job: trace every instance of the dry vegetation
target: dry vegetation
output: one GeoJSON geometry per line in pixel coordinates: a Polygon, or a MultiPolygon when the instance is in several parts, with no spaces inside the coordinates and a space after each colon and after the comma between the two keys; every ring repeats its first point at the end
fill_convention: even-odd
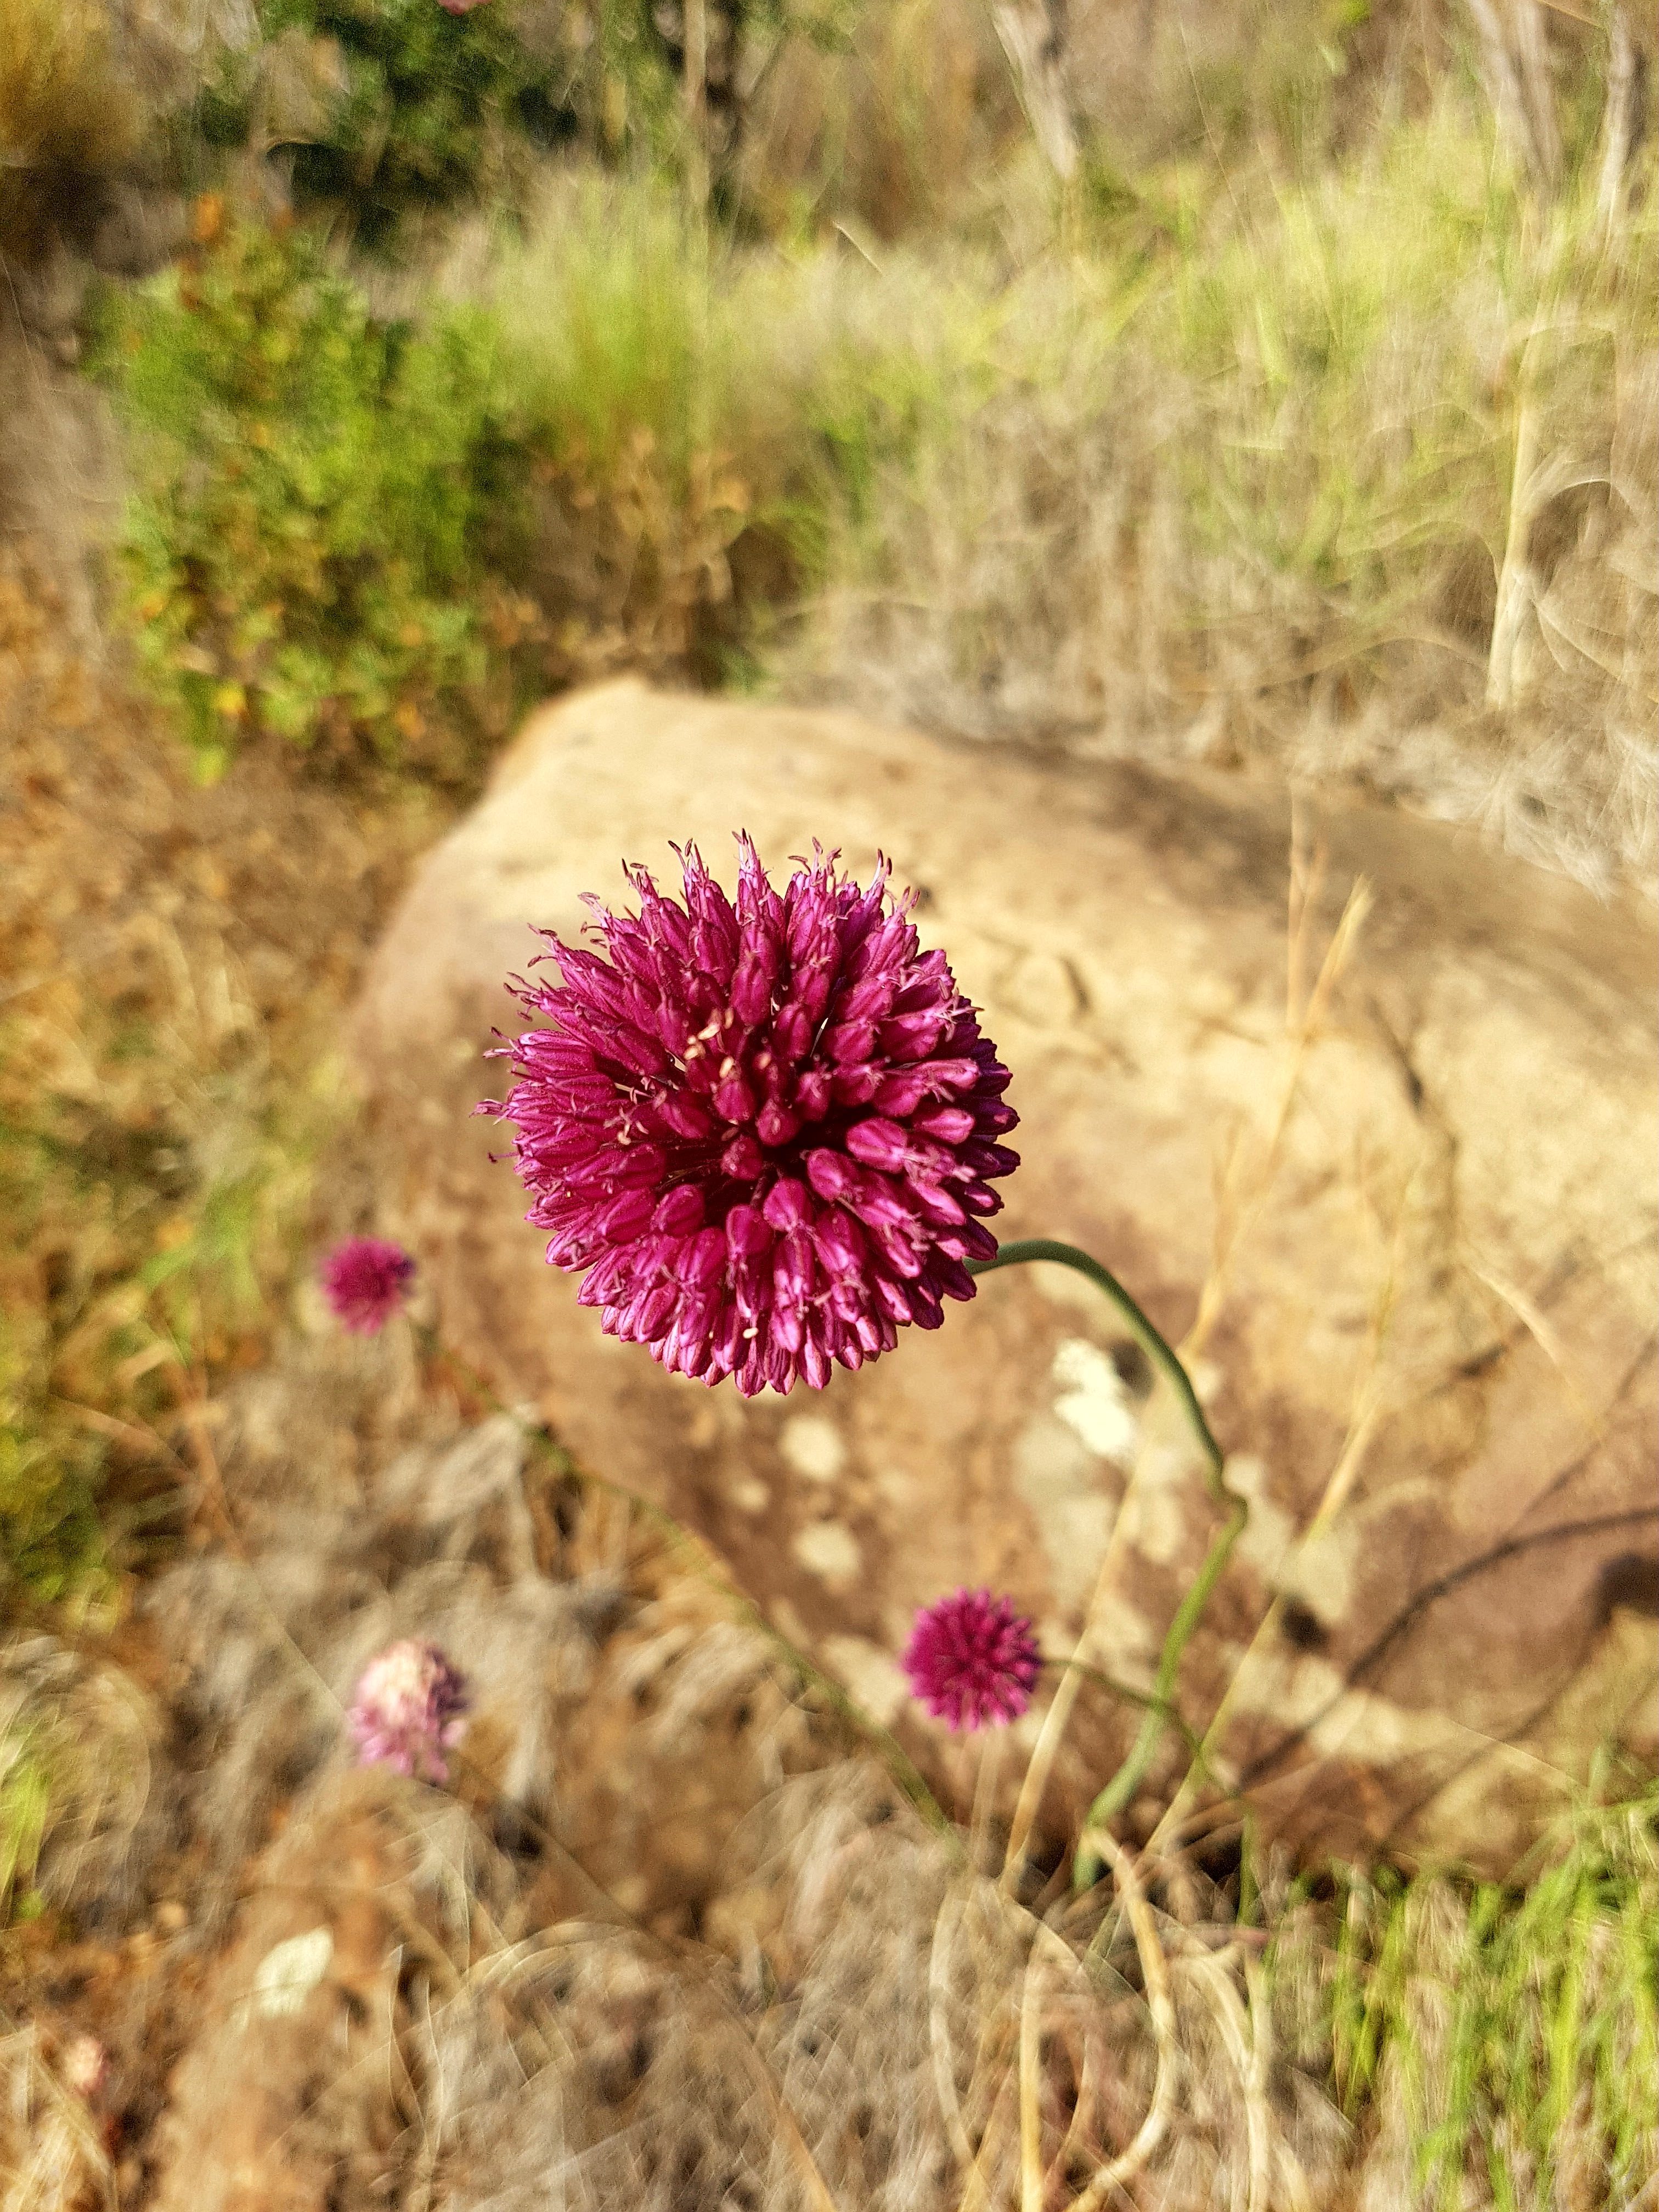
{"type": "MultiPolygon", "coordinates": [[[[344,331],[410,315],[437,353],[463,329],[466,406],[532,490],[513,548],[480,536],[432,594],[476,595],[478,660],[440,680],[401,593],[302,639],[325,738],[302,763],[260,700],[283,595],[360,550],[337,507],[293,489],[347,449],[304,391],[305,434],[213,509],[186,416],[213,344],[198,304],[240,234],[198,207],[194,258],[139,301],[145,372],[114,374],[112,417],[72,378],[87,251],[135,171],[163,172],[146,133],[240,10],[0,4],[0,237],[26,326],[0,346],[0,2190],[4,2212],[211,2203],[213,2165],[279,2152],[283,2188],[307,2206],[782,2208],[1198,2207],[1584,2212],[1659,2202],[1659,1862],[1652,1792],[1613,1775],[1507,1887],[1267,1859],[1242,1821],[1091,1892],[999,1884],[997,1838],[921,1818],[819,1691],[642,1516],[483,1401],[416,1325],[365,1349],[329,1334],[307,1287],[311,1248],[372,1214],[372,1181],[332,1073],[338,1018],[408,860],[441,826],[515,690],[620,666],[839,697],[927,726],[1356,784],[1485,825],[1513,850],[1606,887],[1651,867],[1659,348],[1651,149],[1639,144],[1640,49],[1615,8],[1601,43],[1554,25],[1558,112],[1496,14],[1377,9],[1346,46],[1330,10],[1158,62],[1139,91],[1077,48],[1069,93],[1022,66],[1018,10],[866,9],[846,52],[779,35],[740,137],[717,112],[714,227],[659,175],[562,168],[514,226],[479,215],[391,270],[336,257],[344,331]],[[447,1793],[350,1768],[340,1708],[365,1654],[410,1632],[439,1635],[479,1687],[464,1762],[447,1793]],[[181,671],[204,703],[193,762],[120,642],[121,564],[87,552],[149,529],[181,671]],[[285,550],[203,585],[217,513],[285,550]],[[143,511],[116,527],[116,419],[143,511]],[[209,517],[186,563],[155,516],[209,517]]],[[[583,98],[602,119],[654,113],[597,47],[583,98]]],[[[359,382],[353,468],[385,467],[359,382]]],[[[214,430],[224,453],[271,403],[261,392],[214,430]]]]}
{"type": "Polygon", "coordinates": [[[333,1335],[294,1276],[295,1246],[361,1220],[368,1181],[319,1067],[374,919],[431,814],[405,793],[296,789],[279,756],[251,750],[206,794],[183,779],[165,734],[48,617],[37,586],[10,601],[7,944],[9,1218],[10,1431],[69,1486],[43,1492],[14,1459],[6,1497],[36,1517],[9,1530],[14,1618],[0,1687],[6,2100],[0,2154],[8,2208],[200,2203],[218,2159],[281,2155],[284,2183],[347,2204],[772,2206],[1136,2205],[1632,2206],[1656,2166],[1655,1808],[1584,1809],[1522,1889],[1336,1870],[1299,1881],[1236,1830],[1141,1869],[1125,1857],[1090,1899],[997,1884],[995,1838],[930,1827],[802,1676],[631,1507],[577,1478],[555,1445],[489,1410],[417,1326],[362,1348],[333,1335]],[[440,1635],[479,1687],[453,1794],[354,1771],[341,1735],[341,1704],[366,1653],[408,1631],[440,1635]],[[297,1978],[303,2014],[290,2032],[269,1992],[297,1978]],[[332,1944],[319,1995],[304,1996],[320,1928],[332,1944]],[[107,2073],[86,2088],[87,2035],[107,2053],[107,2073]]]}
{"type": "Polygon", "coordinates": [[[1146,1867],[1112,1845],[1112,1881],[1085,1897],[997,1881],[997,1837],[929,1826],[780,1656],[628,1504],[574,1476],[557,1449],[506,1416],[467,1419],[417,1328],[359,1350],[314,1320],[216,1401],[211,1430],[220,1536],[150,1577],[111,1636],[35,1634],[13,1645],[5,1676],[14,1729],[50,1780],[29,1870],[45,1911],[8,1938],[14,2002],[31,2021],[8,2045],[16,2155],[56,2191],[12,2202],[62,2204],[113,2178],[122,2202],[203,2203],[238,2168],[254,2190],[292,2186],[351,2204],[709,2207],[1207,2206],[1631,2204],[1655,2154],[1650,1934],[1659,1897],[1650,1808],[1579,1815],[1524,1903],[1449,1881],[1297,1883],[1231,1834],[1146,1867]],[[351,1769],[341,1709],[364,1656],[410,1629],[436,1635],[468,1670],[478,1700],[452,1794],[351,1769]],[[64,2083],[85,2032],[109,2046],[109,2078],[88,2099],[64,2083]],[[285,1975],[304,2020],[278,2023],[285,1975]]]}
{"type": "MultiPolygon", "coordinates": [[[[481,276],[465,260],[453,283],[498,304],[514,374],[563,422],[599,483],[613,483],[642,426],[672,475],[711,453],[743,506],[705,532],[694,499],[676,540],[659,533],[661,573],[696,618],[785,558],[797,588],[752,614],[734,641],[747,680],[935,728],[1160,759],[1195,759],[1366,789],[1483,826],[1512,849],[1601,885],[1645,876],[1654,850],[1655,417],[1659,394],[1651,210],[1604,234],[1592,194],[1541,210],[1514,197],[1468,107],[1452,100],[1313,181],[1158,172],[1055,239],[1042,175],[1015,173],[950,243],[702,252],[672,204],[647,190],[568,189],[481,276]]],[[[636,637],[615,623],[610,649],[672,654],[685,634],[636,637]]]]}

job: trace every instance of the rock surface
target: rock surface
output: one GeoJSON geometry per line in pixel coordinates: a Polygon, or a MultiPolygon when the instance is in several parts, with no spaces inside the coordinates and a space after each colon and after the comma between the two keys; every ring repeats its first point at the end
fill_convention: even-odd
{"type": "MultiPolygon", "coordinates": [[[[423,866],[379,950],[361,1000],[354,1047],[373,1109],[384,1221],[416,1251],[447,1343],[553,1421],[580,1461],[658,1501],[714,1546],[775,1623],[848,1684],[949,1787],[967,1784],[968,1761],[904,1704],[895,1662],[916,1606],[963,1582],[1010,1590],[1054,1655],[1070,1649],[1105,1560],[1091,1662],[1144,1689],[1170,1617],[1215,1528],[1190,1445],[1112,1313],[1085,1283],[1048,1266],[994,1275],[945,1323],[817,1395],[752,1402],[665,1375],[640,1348],[615,1344],[543,1256],[495,1127],[466,1115],[501,1079],[481,1052],[516,1012],[502,986],[537,951],[530,924],[577,931],[584,891],[619,901],[624,859],[665,867],[667,841],[693,838],[728,884],[740,827],[776,871],[817,837],[861,872],[884,850],[1012,1068],[1023,1157],[998,1231],[1073,1240],[1114,1268],[1173,1341],[1193,1333],[1194,1375],[1252,1518],[1181,1673],[1181,1705],[1199,1729],[1229,1696],[1214,1765],[1249,1790],[1267,1826],[1304,1850],[1442,1851],[1502,1867],[1603,1742],[1650,1750],[1659,1534],[1653,1482],[1656,1171],[1652,918],[1490,855],[1438,825],[1356,807],[1296,821],[1284,795],[1235,781],[1038,762],[821,714],[654,693],[630,681],[545,709],[502,760],[487,798],[423,866]]],[[[1045,1800],[1048,1822],[1073,1820],[1127,1744],[1137,1710],[1094,1682],[1082,1698],[1045,1800]]],[[[1143,1829],[1187,1764],[1169,1741],[1134,1819],[1143,1829]]]]}

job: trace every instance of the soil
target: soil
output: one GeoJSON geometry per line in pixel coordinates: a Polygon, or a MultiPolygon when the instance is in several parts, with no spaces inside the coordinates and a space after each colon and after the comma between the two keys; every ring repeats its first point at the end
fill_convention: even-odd
{"type": "MultiPolygon", "coordinates": [[[[586,1911],[659,1944],[691,1942],[741,1888],[730,1948],[754,1948],[755,1878],[723,1865],[730,1837],[777,1780],[845,1758],[849,1741],[693,1565],[625,1502],[586,1489],[548,1438],[522,1438],[416,1323],[368,1346],[340,1336],[311,1286],[311,1255],[337,1234],[371,1225],[370,1178],[331,1055],[366,954],[413,861],[448,819],[448,804],[416,787],[319,782],[276,750],[250,747],[212,788],[195,785],[163,721],[54,584],[51,549],[15,541],[0,551],[0,1133],[47,1164],[0,1233],[0,1280],[17,1333],[14,1394],[48,1444],[90,1431],[109,1558],[78,1605],[47,1604],[14,1585],[0,1668],[0,1721],[57,1716],[87,1784],[42,1852],[38,1887],[0,1942],[0,2028],[18,2135],[0,2121],[0,2170],[30,2171],[53,2205],[201,2203],[223,2097],[199,2109],[230,1984],[288,1931],[269,1900],[329,1880],[340,1836],[329,1793],[352,1789],[341,1714],[363,1643],[440,1621],[478,1697],[455,1790],[496,1874],[470,1865],[461,1887],[521,1934],[586,1911]],[[201,1295],[184,1357],[150,1357],[169,1325],[151,1287],[157,1259],[202,1237],[225,1127],[306,1147],[243,1252],[257,1296],[201,1295]],[[451,1492],[493,1437],[504,1478],[456,1529],[451,1492]],[[518,1645],[497,1633],[515,1605],[528,1624],[518,1645]],[[327,1674],[320,1724],[303,1693],[327,1674]],[[74,2086],[94,2050],[94,2087],[74,2086]]],[[[264,2062],[238,2111],[282,2167],[289,2095],[304,2104],[305,2038],[290,2081],[264,2062]]],[[[394,1862],[410,1808],[349,1807],[345,1832],[391,1821],[394,1862]]],[[[395,1976],[387,2002],[401,2035],[421,1993],[395,1976]]],[[[434,1944],[455,1935],[410,1875],[434,1944]]]]}

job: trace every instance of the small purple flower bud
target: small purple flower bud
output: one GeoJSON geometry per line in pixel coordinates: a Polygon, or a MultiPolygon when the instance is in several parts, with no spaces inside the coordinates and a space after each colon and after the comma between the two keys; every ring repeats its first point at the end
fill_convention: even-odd
{"type": "Polygon", "coordinates": [[[325,1257],[319,1273],[325,1300],[346,1331],[361,1334],[375,1334],[401,1309],[416,1268],[414,1259],[398,1243],[388,1240],[356,1237],[343,1241],[325,1257]]]}
{"type": "Polygon", "coordinates": [[[1010,1723],[1026,1711],[1042,1666],[1030,1620],[1016,1613],[1011,1598],[963,1589],[919,1611],[902,1663],[915,1695],[932,1714],[954,1731],[974,1731],[988,1724],[1010,1723]]]}

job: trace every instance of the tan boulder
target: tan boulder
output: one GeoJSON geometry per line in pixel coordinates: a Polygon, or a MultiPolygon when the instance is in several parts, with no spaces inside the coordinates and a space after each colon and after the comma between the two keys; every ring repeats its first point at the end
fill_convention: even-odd
{"type": "MultiPolygon", "coordinates": [[[[772,1618],[898,1731],[934,1778],[962,1790],[971,1760],[905,1704],[896,1662],[916,1606],[962,1583],[1007,1589],[1036,1620],[1051,1656],[1069,1650],[1113,1540],[1090,1657],[1100,1673],[1145,1689],[1175,1607],[1216,1526],[1191,1446],[1111,1309],[1081,1280],[1050,1266],[995,1273],[945,1324],[818,1393],[752,1401],[665,1375],[642,1350],[611,1340],[543,1255],[495,1125],[467,1115],[504,1078],[482,1048],[518,1023],[502,983],[536,952],[530,924],[577,930],[584,891],[621,901],[624,859],[665,868],[667,841],[692,838],[729,884],[741,827],[776,871],[817,837],[863,872],[885,851],[1012,1070],[1024,1165],[1007,1182],[1000,1234],[1068,1238],[1115,1269],[1173,1340],[1197,1328],[1194,1372],[1251,1520],[1181,1672],[1180,1705],[1195,1729],[1228,1698],[1214,1766],[1249,1789],[1267,1825],[1304,1849],[1415,1848],[1503,1864],[1602,1746],[1651,1747],[1659,1525],[1653,1480],[1656,1174],[1652,916],[1488,854],[1464,836],[1389,811],[1327,806],[1297,830],[1285,794],[1232,780],[1046,762],[873,727],[849,717],[658,693],[625,681],[539,713],[501,763],[487,797],[421,869],[372,964],[354,1036],[374,1118],[386,1220],[418,1254],[450,1345],[555,1423],[580,1461],[656,1499],[714,1545],[772,1618]]],[[[1082,1696],[1045,1800],[1049,1824],[1073,1820],[1121,1756],[1138,1711],[1094,1680],[1082,1696]]],[[[1188,1764],[1171,1737],[1133,1815],[1142,1829],[1188,1764]]]]}

